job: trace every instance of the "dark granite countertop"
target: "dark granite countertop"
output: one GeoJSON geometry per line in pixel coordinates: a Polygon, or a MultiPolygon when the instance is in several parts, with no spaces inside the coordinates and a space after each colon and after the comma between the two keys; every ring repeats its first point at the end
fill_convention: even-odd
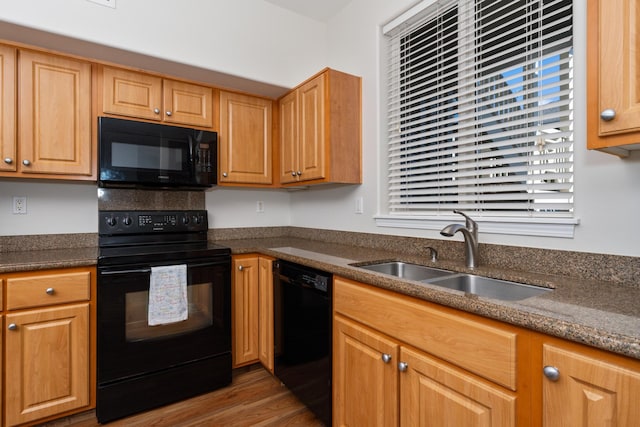
{"type": "Polygon", "coordinates": [[[400,260],[462,272],[470,272],[463,263],[443,260],[432,263],[427,259],[388,251],[312,241],[294,238],[274,238],[219,241],[215,243],[231,247],[233,254],[258,252],[262,254],[311,266],[343,277],[476,314],[533,330],[635,358],[640,360],[640,288],[605,282],[551,275],[509,270],[480,266],[474,270],[474,274],[553,288],[552,292],[519,301],[503,301],[482,297],[419,282],[395,278],[391,276],[362,269],[351,265],[365,262],[388,260],[400,260]]]}
{"type": "MultiPolygon", "coordinates": [[[[613,283],[495,268],[480,265],[472,273],[496,278],[554,288],[553,292],[519,301],[502,301],[477,296],[415,281],[400,279],[362,269],[351,265],[373,261],[398,260],[437,267],[460,272],[470,272],[462,262],[443,260],[432,263],[424,258],[378,249],[321,242],[291,237],[235,240],[219,240],[214,243],[230,247],[233,254],[258,253],[303,264],[354,280],[526,328],[635,358],[640,360],[640,287],[618,285],[613,283]]],[[[76,248],[4,252],[0,252],[0,274],[21,271],[96,265],[98,248],[76,248]]]]}
{"type": "Polygon", "coordinates": [[[85,247],[83,248],[55,249],[18,251],[10,252],[0,252],[0,273],[9,273],[13,272],[73,267],[97,265],[97,261],[98,251],[97,247],[85,247]]]}

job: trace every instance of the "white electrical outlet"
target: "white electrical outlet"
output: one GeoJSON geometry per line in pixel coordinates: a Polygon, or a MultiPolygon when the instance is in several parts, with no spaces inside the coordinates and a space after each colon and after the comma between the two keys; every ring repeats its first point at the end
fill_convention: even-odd
{"type": "Polygon", "coordinates": [[[27,200],[26,196],[14,196],[13,199],[13,208],[12,210],[13,214],[27,214],[27,200]]]}
{"type": "Polygon", "coordinates": [[[116,7],[116,0],[87,0],[87,1],[101,5],[113,8],[115,9],[116,7]]]}
{"type": "Polygon", "coordinates": [[[256,206],[256,212],[259,213],[264,213],[264,202],[262,201],[257,201],[256,206]]]}

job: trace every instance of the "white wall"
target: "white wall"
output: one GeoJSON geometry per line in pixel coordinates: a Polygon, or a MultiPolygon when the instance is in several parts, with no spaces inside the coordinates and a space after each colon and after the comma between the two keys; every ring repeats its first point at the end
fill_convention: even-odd
{"type": "Polygon", "coordinates": [[[187,1],[165,0],[116,0],[116,9],[95,4],[86,0],[3,0],[0,10],[0,20],[125,50],[282,86],[291,87],[323,68],[326,63],[325,24],[300,16],[262,0],[191,0],[187,1]]]}
{"type": "MultiPolygon", "coordinates": [[[[385,186],[385,175],[381,162],[385,141],[384,118],[380,116],[380,97],[384,95],[380,61],[381,26],[417,2],[409,0],[352,0],[348,6],[328,23],[329,66],[363,76],[363,185],[358,188],[344,188],[321,191],[311,191],[292,194],[292,223],[297,226],[313,227],[436,238],[442,238],[437,231],[412,230],[376,227],[372,217],[382,209],[378,194],[385,186]],[[364,215],[354,214],[356,197],[364,197],[364,215]]],[[[586,13],[584,1],[574,1],[575,25],[575,160],[575,212],[580,221],[573,239],[480,234],[481,242],[556,249],[640,256],[640,185],[640,151],[624,161],[607,154],[586,150],[586,77],[585,73],[586,53],[586,13]]]]}
{"type": "MultiPolygon", "coordinates": [[[[217,0],[179,2],[163,0],[118,0],[114,10],[81,0],[66,0],[63,8],[48,0],[14,0],[2,2],[0,20],[224,72],[290,88],[327,65],[363,77],[363,184],[358,186],[319,188],[296,192],[217,189],[206,193],[207,208],[212,211],[213,227],[264,226],[288,225],[439,238],[438,232],[377,228],[372,217],[380,211],[379,190],[385,187],[385,176],[381,169],[381,159],[384,154],[384,118],[380,118],[380,97],[383,92],[379,59],[380,26],[416,2],[412,0],[353,0],[326,25],[283,10],[261,0],[223,1],[217,0]],[[355,201],[360,196],[364,201],[364,214],[355,214],[355,201]],[[265,213],[256,214],[255,205],[258,200],[264,201],[265,213]]],[[[640,152],[625,160],[585,149],[586,120],[585,115],[585,44],[586,22],[584,2],[575,1],[575,210],[580,221],[573,239],[519,237],[481,233],[481,242],[640,256],[640,224],[637,220],[640,209],[640,152]]],[[[96,232],[97,226],[93,218],[96,207],[95,187],[79,184],[16,183],[0,180],[0,235],[72,232],[96,232]],[[30,215],[19,218],[10,214],[11,195],[29,195],[30,215]],[[42,229],[36,219],[51,215],[57,220],[42,229]],[[81,214],[65,215],[67,209],[81,214]]]]}
{"type": "Polygon", "coordinates": [[[97,188],[95,183],[71,184],[51,182],[31,182],[11,180],[0,180],[0,236],[31,234],[80,233],[97,232],[98,211],[97,188]],[[27,196],[27,214],[12,215],[12,200],[14,196],[27,196]]]}

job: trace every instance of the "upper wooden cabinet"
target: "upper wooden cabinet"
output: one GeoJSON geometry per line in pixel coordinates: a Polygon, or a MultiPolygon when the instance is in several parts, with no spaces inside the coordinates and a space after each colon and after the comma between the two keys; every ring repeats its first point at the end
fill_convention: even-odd
{"type": "Polygon", "coordinates": [[[628,150],[640,150],[640,49],[636,48],[640,40],[640,35],[636,0],[588,0],[587,5],[588,26],[587,39],[587,114],[588,148],[600,150],[624,157],[628,155],[628,150]]]}
{"type": "Polygon", "coordinates": [[[150,120],[162,121],[167,123],[211,128],[213,124],[213,88],[167,79],[152,75],[123,69],[108,67],[102,67],[102,112],[108,114],[121,115],[150,120]]]}
{"type": "Polygon", "coordinates": [[[56,55],[23,50],[17,51],[17,78],[15,72],[16,49],[0,47],[2,99],[0,110],[0,148],[2,152],[2,165],[0,169],[0,176],[9,176],[25,178],[73,179],[89,180],[96,178],[95,161],[96,149],[92,136],[91,84],[91,63],[56,55]],[[17,92],[19,111],[15,114],[17,92]],[[16,119],[18,124],[16,141],[16,119]],[[16,78],[18,83],[16,92],[16,78]]]}
{"type": "Polygon", "coordinates": [[[8,46],[0,45],[0,160],[0,171],[16,171],[17,154],[16,137],[16,60],[17,54],[16,49],[8,46]]]}
{"type": "Polygon", "coordinates": [[[220,91],[220,128],[218,137],[219,153],[219,184],[248,184],[271,185],[273,181],[272,153],[273,149],[272,140],[272,100],[232,92],[220,91]]]}
{"type": "Polygon", "coordinates": [[[279,177],[281,184],[289,184],[342,183],[357,184],[361,183],[361,78],[330,69],[326,69],[289,93],[279,100],[279,132],[280,136],[279,177]]]}

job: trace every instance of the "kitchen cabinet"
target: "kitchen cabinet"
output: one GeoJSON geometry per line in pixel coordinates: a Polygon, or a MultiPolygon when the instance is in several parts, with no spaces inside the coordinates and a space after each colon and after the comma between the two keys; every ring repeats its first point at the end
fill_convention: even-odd
{"type": "Polygon", "coordinates": [[[605,426],[617,427],[636,425],[640,419],[640,407],[637,400],[640,395],[640,363],[602,351],[550,338],[545,338],[542,347],[542,365],[538,370],[543,383],[542,388],[542,410],[544,427],[561,426],[605,426]]]}
{"type": "Polygon", "coordinates": [[[326,69],[279,99],[279,179],[281,184],[297,184],[336,183],[361,184],[361,81],[358,77],[330,69],[326,69]]]}
{"type": "Polygon", "coordinates": [[[11,426],[49,419],[89,409],[94,405],[92,385],[95,381],[93,361],[95,357],[92,328],[92,296],[95,283],[95,268],[73,268],[8,274],[3,277],[6,288],[5,332],[4,363],[5,368],[4,401],[5,408],[4,425],[11,426]]]}
{"type": "Polygon", "coordinates": [[[587,35],[587,144],[589,149],[596,149],[624,157],[628,155],[629,150],[640,150],[640,52],[637,48],[638,18],[636,0],[587,0],[587,17],[589,30],[587,35]]]}
{"type": "Polygon", "coordinates": [[[0,171],[16,171],[17,151],[16,128],[16,62],[17,52],[15,48],[8,46],[0,45],[0,157],[2,160],[0,163],[0,171]]]}
{"type": "Polygon", "coordinates": [[[155,75],[106,66],[101,69],[102,77],[102,112],[108,114],[119,115],[164,122],[164,123],[209,128],[213,127],[213,88],[160,77],[155,75]]]}
{"type": "Polygon", "coordinates": [[[273,306],[271,264],[271,259],[252,254],[233,256],[232,265],[233,272],[232,277],[232,352],[234,368],[261,361],[268,370],[273,371],[273,306]]]}
{"type": "Polygon", "coordinates": [[[272,101],[268,99],[226,91],[220,91],[220,130],[218,135],[219,157],[219,184],[236,184],[269,185],[273,184],[272,105],[272,101]]]}
{"type": "Polygon", "coordinates": [[[273,270],[272,266],[273,262],[272,258],[259,257],[259,331],[258,335],[259,339],[259,359],[262,365],[272,373],[274,372],[274,330],[273,287],[273,270]]]}
{"type": "Polygon", "coordinates": [[[453,425],[504,426],[529,425],[530,405],[527,393],[530,381],[526,362],[529,338],[524,331],[492,321],[403,296],[334,276],[334,424],[343,426],[354,425],[428,425],[438,426],[453,425]],[[524,369],[517,366],[519,360],[523,362],[524,369]]]}
{"type": "Polygon", "coordinates": [[[4,47],[1,52],[3,69],[2,82],[4,98],[0,115],[2,122],[1,136],[2,162],[0,176],[10,177],[89,180],[95,179],[96,146],[92,137],[91,90],[91,63],[56,55],[20,49],[17,53],[17,76],[13,76],[13,49],[4,47]],[[16,102],[19,106],[17,114],[13,114],[16,102]],[[17,142],[14,130],[17,119],[17,142]],[[17,92],[13,90],[17,78],[17,92]]]}

